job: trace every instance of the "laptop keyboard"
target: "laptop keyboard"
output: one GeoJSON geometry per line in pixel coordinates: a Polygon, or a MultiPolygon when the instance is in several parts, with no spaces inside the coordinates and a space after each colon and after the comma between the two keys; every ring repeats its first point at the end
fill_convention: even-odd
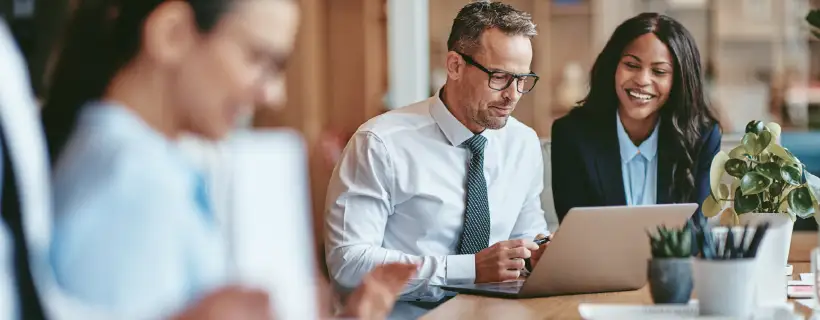
{"type": "Polygon", "coordinates": [[[488,283],[477,285],[477,288],[503,292],[508,293],[515,293],[519,292],[523,284],[523,281],[519,280],[514,281],[495,283],[488,283]]]}

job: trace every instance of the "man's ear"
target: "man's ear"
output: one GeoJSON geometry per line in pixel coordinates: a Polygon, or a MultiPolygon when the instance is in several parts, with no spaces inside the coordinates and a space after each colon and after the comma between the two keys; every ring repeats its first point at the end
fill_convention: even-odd
{"type": "Polygon", "coordinates": [[[461,78],[466,64],[462,57],[457,53],[453,51],[449,51],[446,56],[446,69],[447,75],[449,79],[457,80],[461,78]]]}
{"type": "Polygon", "coordinates": [[[143,27],[143,50],[153,60],[161,64],[174,64],[182,60],[193,48],[199,34],[192,9],[188,3],[183,1],[165,1],[156,8],[147,18],[143,27]]]}

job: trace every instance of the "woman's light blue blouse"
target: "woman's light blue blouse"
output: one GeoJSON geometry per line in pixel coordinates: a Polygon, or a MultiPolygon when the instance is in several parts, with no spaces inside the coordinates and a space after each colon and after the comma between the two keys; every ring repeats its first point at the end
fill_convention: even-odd
{"type": "Polygon", "coordinates": [[[78,126],[62,154],[54,172],[54,202],[56,217],[51,257],[58,282],[69,294],[87,303],[127,314],[151,317],[164,315],[177,311],[215,287],[224,284],[226,265],[224,239],[211,214],[204,196],[204,179],[185,159],[174,143],[151,128],[129,109],[110,103],[94,103],[85,106],[78,121],[78,126]]]}
{"type": "Polygon", "coordinates": [[[657,201],[657,181],[658,159],[657,155],[659,122],[656,125],[649,137],[638,146],[633,143],[629,137],[621,121],[619,113],[616,111],[617,131],[620,151],[624,188],[627,205],[654,205],[657,201]]]}

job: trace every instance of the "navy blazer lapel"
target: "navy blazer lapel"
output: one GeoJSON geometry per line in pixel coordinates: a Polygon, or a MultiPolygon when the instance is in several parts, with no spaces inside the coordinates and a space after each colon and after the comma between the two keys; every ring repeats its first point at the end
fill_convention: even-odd
{"type": "Polygon", "coordinates": [[[669,135],[665,133],[662,126],[659,131],[658,144],[658,151],[657,155],[658,159],[657,176],[657,197],[656,202],[659,204],[667,204],[675,202],[671,194],[671,185],[673,174],[673,156],[670,149],[670,144],[675,142],[669,141],[669,135]]]}
{"type": "Polygon", "coordinates": [[[597,143],[594,147],[599,187],[605,205],[610,206],[626,205],[626,200],[624,188],[617,130],[616,118],[613,112],[606,112],[598,121],[600,130],[593,129],[595,133],[591,135],[596,137],[597,143]]]}

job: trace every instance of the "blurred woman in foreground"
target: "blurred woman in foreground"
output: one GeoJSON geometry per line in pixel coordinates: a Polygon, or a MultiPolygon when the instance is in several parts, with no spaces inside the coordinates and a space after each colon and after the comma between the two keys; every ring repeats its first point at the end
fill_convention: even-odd
{"type": "MultiPolygon", "coordinates": [[[[209,293],[228,285],[223,235],[214,217],[202,173],[186,161],[175,142],[184,132],[217,141],[232,129],[236,118],[257,105],[269,105],[282,96],[285,63],[291,51],[298,23],[298,7],[293,0],[99,0],[81,2],[77,7],[57,61],[43,113],[43,121],[54,170],[54,199],[56,218],[51,257],[58,283],[71,295],[88,304],[139,317],[153,317],[173,314],[196,303],[209,293]]],[[[375,271],[349,303],[346,315],[369,318],[386,316],[404,282],[416,270],[414,265],[389,265],[375,271]]],[[[241,314],[224,314],[231,318],[266,318],[271,315],[235,308],[241,314]]]]}

